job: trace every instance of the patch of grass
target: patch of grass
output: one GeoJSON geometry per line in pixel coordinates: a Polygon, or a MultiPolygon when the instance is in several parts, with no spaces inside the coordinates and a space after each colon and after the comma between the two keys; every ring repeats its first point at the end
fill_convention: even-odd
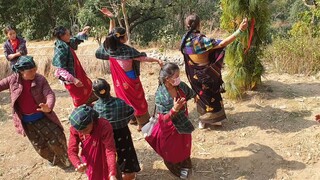
{"type": "Polygon", "coordinates": [[[3,122],[7,120],[8,118],[6,111],[5,111],[1,109],[0,110],[0,122],[3,122]]]}
{"type": "Polygon", "coordinates": [[[278,38],[274,40],[272,44],[268,46],[264,52],[263,61],[271,65],[273,70],[279,73],[300,74],[310,75],[317,73],[320,69],[320,53],[319,49],[320,43],[320,38],[307,37],[309,36],[305,36],[286,38],[278,38]]]}

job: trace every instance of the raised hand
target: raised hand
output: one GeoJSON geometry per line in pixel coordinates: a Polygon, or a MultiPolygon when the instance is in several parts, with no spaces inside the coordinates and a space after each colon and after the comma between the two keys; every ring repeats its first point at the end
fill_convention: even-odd
{"type": "Polygon", "coordinates": [[[114,16],[112,12],[110,11],[105,7],[104,7],[99,10],[105,15],[110,18],[113,18],[114,16]]]}
{"type": "Polygon", "coordinates": [[[248,19],[246,18],[245,17],[241,23],[240,22],[239,28],[241,31],[245,31],[247,29],[248,25],[248,19]]]}
{"type": "Polygon", "coordinates": [[[174,104],[173,109],[175,111],[179,111],[186,103],[186,99],[184,98],[176,98],[175,96],[174,100],[174,104]]]}
{"type": "Polygon", "coordinates": [[[91,27],[89,26],[85,26],[82,31],[82,33],[87,34],[88,34],[91,29],[91,27]]]}

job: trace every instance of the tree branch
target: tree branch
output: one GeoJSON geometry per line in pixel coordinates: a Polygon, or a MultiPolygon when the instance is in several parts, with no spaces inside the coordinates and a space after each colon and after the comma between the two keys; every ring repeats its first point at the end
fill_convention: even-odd
{"type": "Polygon", "coordinates": [[[153,16],[155,17],[150,17],[142,19],[139,21],[134,22],[136,23],[132,23],[132,25],[130,27],[130,32],[138,25],[146,22],[150,20],[160,19],[164,19],[166,17],[162,16],[153,16]]]}

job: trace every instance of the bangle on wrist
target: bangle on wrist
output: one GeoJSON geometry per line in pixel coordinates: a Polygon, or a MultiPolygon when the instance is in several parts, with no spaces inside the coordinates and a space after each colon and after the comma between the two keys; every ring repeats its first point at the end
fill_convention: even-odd
{"type": "Polygon", "coordinates": [[[232,35],[236,37],[237,37],[243,32],[239,29],[237,29],[232,35]]]}

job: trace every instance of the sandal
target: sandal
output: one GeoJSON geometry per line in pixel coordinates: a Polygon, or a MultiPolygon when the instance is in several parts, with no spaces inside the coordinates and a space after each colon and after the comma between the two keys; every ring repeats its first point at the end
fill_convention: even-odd
{"type": "Polygon", "coordinates": [[[181,168],[180,173],[180,178],[183,179],[187,179],[189,174],[189,170],[191,169],[185,168],[181,168]]]}

